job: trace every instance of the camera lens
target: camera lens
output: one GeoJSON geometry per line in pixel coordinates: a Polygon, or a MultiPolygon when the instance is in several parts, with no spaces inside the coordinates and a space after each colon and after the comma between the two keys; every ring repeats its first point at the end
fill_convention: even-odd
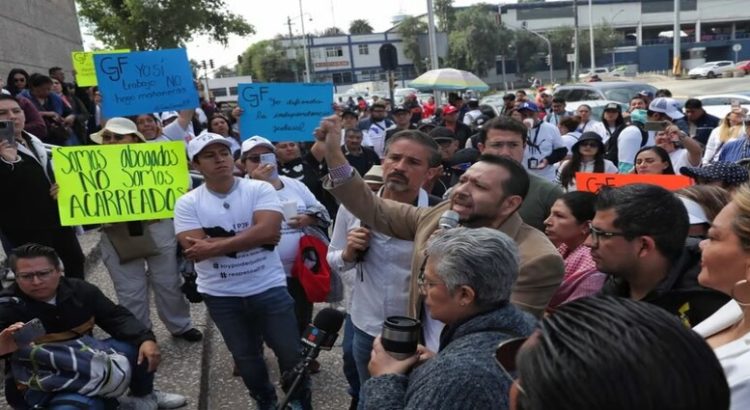
{"type": "Polygon", "coordinates": [[[397,359],[402,360],[412,356],[416,353],[421,327],[420,321],[412,318],[401,316],[391,316],[385,320],[381,337],[381,342],[385,350],[393,357],[397,359]]]}

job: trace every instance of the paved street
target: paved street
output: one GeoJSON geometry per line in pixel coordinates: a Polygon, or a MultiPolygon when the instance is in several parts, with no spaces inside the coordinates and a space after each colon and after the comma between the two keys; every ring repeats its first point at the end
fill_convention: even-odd
{"type": "Polygon", "coordinates": [[[750,91],[750,76],[738,78],[695,79],[697,80],[685,79],[676,80],[672,79],[657,81],[646,81],[658,88],[665,88],[671,90],[674,97],[681,98],[686,98],[703,95],[716,94],[726,94],[750,91]]]}

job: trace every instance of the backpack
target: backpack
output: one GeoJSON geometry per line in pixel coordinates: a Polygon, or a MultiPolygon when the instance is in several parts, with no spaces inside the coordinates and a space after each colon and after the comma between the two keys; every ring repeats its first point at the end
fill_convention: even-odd
{"type": "Polygon", "coordinates": [[[72,340],[33,344],[21,348],[14,353],[11,359],[11,371],[16,383],[34,390],[51,393],[71,392],[90,397],[118,397],[124,394],[129,387],[132,371],[127,357],[113,350],[92,336],[85,335],[72,340]]]}
{"type": "Polygon", "coordinates": [[[605,159],[610,160],[615,166],[619,166],[619,154],[618,141],[620,133],[626,128],[631,125],[637,127],[641,133],[641,142],[640,147],[644,147],[648,140],[648,132],[641,127],[634,123],[632,124],[624,124],[616,129],[614,133],[610,137],[605,145],[605,159]]]}
{"type": "Polygon", "coordinates": [[[327,261],[327,245],[322,239],[317,236],[309,234],[305,234],[300,238],[298,252],[292,268],[292,276],[297,278],[305,292],[308,301],[312,303],[330,301],[328,297],[331,290],[332,275],[330,266],[327,261]]]}

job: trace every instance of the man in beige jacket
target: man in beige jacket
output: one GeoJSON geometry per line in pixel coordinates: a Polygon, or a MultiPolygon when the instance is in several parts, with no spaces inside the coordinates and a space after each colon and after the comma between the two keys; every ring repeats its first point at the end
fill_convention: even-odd
{"type": "MultiPolygon", "coordinates": [[[[452,210],[458,213],[460,224],[467,227],[490,227],[498,229],[510,236],[519,245],[520,261],[520,273],[512,291],[511,301],[525,311],[540,316],[562,280],[564,269],[562,258],[544,234],[524,223],[517,212],[529,188],[529,177],[521,165],[512,159],[488,155],[483,156],[462,175],[449,200],[430,208],[420,208],[410,205],[387,200],[373,196],[361,177],[350,167],[340,149],[340,119],[334,116],[325,119],[321,125],[325,133],[326,159],[330,172],[323,184],[349,211],[374,230],[397,238],[414,241],[414,250],[411,263],[412,279],[410,306],[411,313],[425,321],[425,339],[429,338],[431,332],[440,332],[429,317],[422,316],[422,302],[419,297],[416,283],[425,260],[423,251],[431,235],[438,229],[438,221],[445,211],[452,210]]],[[[524,125],[515,121],[506,123],[510,131],[525,133],[524,125]]],[[[401,159],[385,157],[384,163],[401,159]]]]}

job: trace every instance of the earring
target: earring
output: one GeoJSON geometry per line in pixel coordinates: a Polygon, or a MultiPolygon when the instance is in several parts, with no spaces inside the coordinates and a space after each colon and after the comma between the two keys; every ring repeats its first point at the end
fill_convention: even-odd
{"type": "MultiPolygon", "coordinates": [[[[730,294],[733,299],[737,302],[737,304],[743,307],[750,307],[750,301],[744,300],[746,301],[740,300],[740,299],[736,297],[736,293],[735,291],[737,290],[738,286],[743,286],[747,287],[748,283],[748,280],[744,279],[735,283],[732,289],[730,294]]],[[[744,292],[746,295],[750,289],[746,289],[744,292]]]]}

